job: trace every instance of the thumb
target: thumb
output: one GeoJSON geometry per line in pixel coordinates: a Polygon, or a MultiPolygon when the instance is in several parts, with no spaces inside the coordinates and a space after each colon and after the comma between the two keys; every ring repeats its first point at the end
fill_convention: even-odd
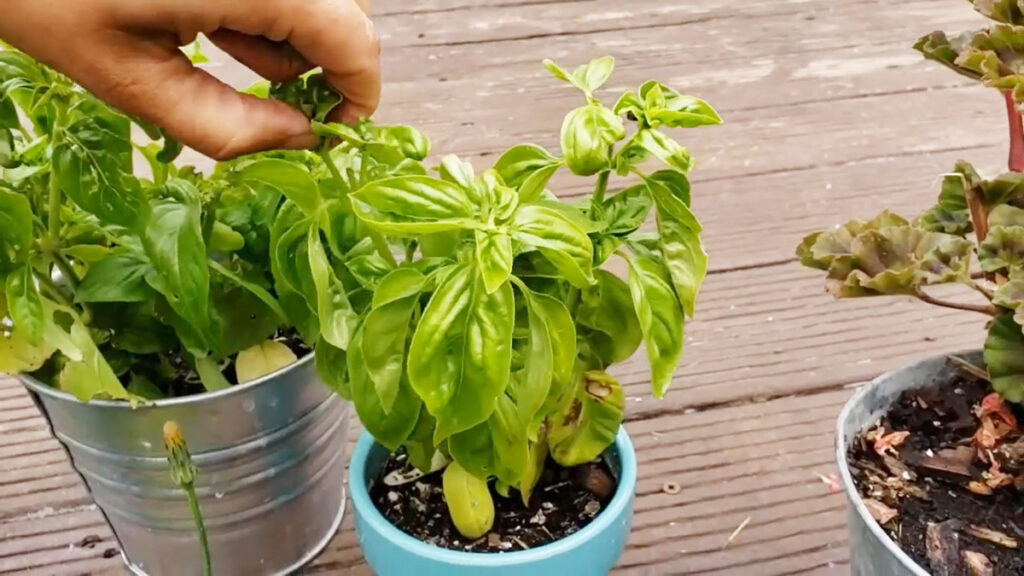
{"type": "Polygon", "coordinates": [[[221,160],[252,152],[282,148],[309,148],[316,142],[307,120],[301,112],[282,102],[271,101],[240,93],[189,62],[177,49],[169,51],[163,46],[150,46],[148,50],[133,49],[119,58],[109,58],[119,66],[113,73],[100,75],[95,87],[86,86],[103,99],[127,112],[163,128],[179,142],[215,159],[221,160]]]}

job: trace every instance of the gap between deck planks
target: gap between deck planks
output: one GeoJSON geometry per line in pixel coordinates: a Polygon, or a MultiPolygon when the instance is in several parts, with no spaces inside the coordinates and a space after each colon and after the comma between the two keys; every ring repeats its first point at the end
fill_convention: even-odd
{"type": "MultiPolygon", "coordinates": [[[[913,344],[901,345],[900,340],[919,341],[940,351],[962,346],[946,312],[941,331],[931,331],[922,309],[902,301],[876,301],[888,322],[916,327],[890,339],[879,337],[874,324],[854,321],[844,334],[858,336],[852,348],[829,356],[815,359],[813,351],[837,332],[833,326],[814,332],[822,317],[842,320],[844,312],[815,309],[851,306],[847,320],[855,319],[870,301],[834,303],[812,289],[820,279],[790,265],[715,274],[701,306],[701,321],[693,324],[688,356],[675,391],[659,404],[645,396],[646,371],[635,361],[627,365],[622,376],[629,390],[629,428],[635,439],[641,465],[635,529],[620,571],[631,574],[726,572],[754,564],[767,575],[814,569],[843,571],[843,498],[828,494],[815,474],[828,474],[832,467],[831,430],[840,404],[851,393],[846,387],[902,362],[902,355],[919,353],[913,344]],[[731,390],[732,405],[692,411],[731,390]],[[749,515],[752,521],[732,545],[721,549],[729,535],[749,515]],[[685,486],[681,495],[662,494],[660,486],[670,480],[685,486]],[[782,397],[765,402],[750,401],[757,390],[782,397]],[[793,396],[797,382],[813,386],[809,393],[793,396]],[[925,335],[938,337],[937,342],[924,342],[925,335]],[[719,342],[714,349],[702,342],[719,342]],[[749,368],[760,361],[767,366],[749,368]]],[[[19,463],[15,470],[0,472],[0,572],[32,568],[45,573],[71,574],[87,566],[118,567],[116,559],[103,564],[100,555],[115,542],[71,469],[54,465],[63,455],[39,418],[26,418],[31,405],[18,385],[8,380],[0,389],[0,422],[9,430],[0,436],[0,461],[19,463]],[[77,548],[72,544],[93,533],[104,539],[93,549],[77,548]]],[[[311,570],[331,572],[356,567],[361,559],[349,523],[311,570]]],[[[974,318],[966,317],[964,327],[973,328],[974,318]]]]}
{"type": "MultiPolygon", "coordinates": [[[[885,203],[912,215],[934,197],[934,176],[963,154],[987,168],[997,167],[1005,154],[995,100],[934,66],[921,63],[908,47],[913,37],[936,28],[960,29],[979,22],[963,5],[940,10],[932,0],[898,3],[756,0],[745,4],[743,11],[708,0],[667,5],[657,0],[631,2],[629,22],[620,2],[609,0],[515,1],[425,0],[413,4],[378,1],[387,81],[381,118],[425,127],[439,153],[465,153],[481,169],[506,147],[526,138],[556,149],[559,119],[579,98],[546,76],[537,64],[545,55],[572,64],[606,52],[618,57],[619,72],[607,94],[655,76],[714,102],[728,122],[724,127],[679,133],[701,163],[695,175],[695,206],[707,226],[708,247],[715,270],[702,297],[698,321],[688,327],[686,359],[670,396],[660,404],[646,397],[646,371],[635,361],[617,370],[629,393],[630,428],[640,450],[641,470],[636,527],[621,572],[634,574],[690,572],[787,574],[799,572],[844,573],[842,498],[828,495],[812,474],[831,469],[831,424],[849,386],[921,355],[978,345],[980,321],[966,315],[920,307],[904,300],[833,303],[821,294],[820,278],[786,262],[801,234],[851,216],[869,217],[885,203]],[[687,487],[677,498],[660,494],[659,485],[669,478],[687,487]],[[749,514],[753,520],[733,544],[722,551],[723,541],[749,514]]],[[[43,573],[121,572],[119,562],[98,557],[113,541],[102,521],[18,386],[0,387],[0,572],[30,566],[43,573]],[[101,534],[104,540],[92,550],[68,547],[88,534],[101,534]]],[[[364,572],[349,526],[314,566],[314,570],[364,572]]],[[[571,185],[560,189],[570,194],[584,191],[571,185]]]]}

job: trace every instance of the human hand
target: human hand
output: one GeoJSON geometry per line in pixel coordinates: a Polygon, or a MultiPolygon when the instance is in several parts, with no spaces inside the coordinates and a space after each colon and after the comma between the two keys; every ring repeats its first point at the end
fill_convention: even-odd
{"type": "Polygon", "coordinates": [[[204,71],[193,66],[177,47],[190,43],[199,33],[264,78],[277,82],[288,80],[319,65],[327,81],[344,96],[343,103],[332,113],[333,119],[352,123],[373,113],[380,97],[379,46],[367,13],[369,0],[115,0],[0,0],[4,15],[0,22],[0,38],[60,71],[112,105],[166,130],[173,138],[213,158],[224,159],[251,152],[280,148],[306,148],[316,144],[307,119],[289,105],[239,93],[204,71]]]}

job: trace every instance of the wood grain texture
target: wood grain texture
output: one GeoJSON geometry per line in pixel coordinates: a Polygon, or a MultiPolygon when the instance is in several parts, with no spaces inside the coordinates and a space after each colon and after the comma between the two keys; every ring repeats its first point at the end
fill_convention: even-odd
{"type": "MultiPolygon", "coordinates": [[[[979,346],[983,319],[898,298],[834,302],[823,293],[821,277],[796,265],[791,250],[804,234],[852,217],[868,218],[885,206],[912,216],[937,195],[936,176],[964,157],[990,173],[1003,165],[1006,152],[998,98],[919,58],[909,47],[915,37],[937,28],[960,30],[982,22],[963,2],[855,0],[750,0],[739,5],[703,0],[668,2],[661,0],[375,0],[375,23],[384,47],[385,91],[378,119],[421,126],[434,142],[434,154],[459,153],[483,170],[510,145],[528,140],[556,150],[561,115],[580,103],[579,96],[550,78],[538,64],[546,56],[570,66],[602,54],[615,55],[619,69],[602,98],[654,77],[713,102],[726,121],[724,126],[676,133],[699,161],[694,179],[694,206],[705,225],[712,272],[698,303],[698,319],[687,326],[685,358],[664,402],[647,395],[648,375],[641,354],[613,370],[626,387],[628,423],[640,460],[636,519],[620,574],[848,574],[844,500],[828,492],[816,475],[832,472],[832,429],[837,412],[854,387],[916,358],[979,346]],[[683,492],[670,496],[661,489],[667,480],[681,484],[683,492]],[[728,537],[748,517],[748,526],[729,544],[728,537]]],[[[103,558],[117,543],[21,386],[0,378],[0,573],[69,574],[124,573],[118,558],[103,558]],[[101,539],[92,548],[79,545],[87,535],[101,539]]],[[[310,573],[371,574],[362,562],[349,517],[332,545],[308,568],[310,573]]],[[[215,54],[211,71],[237,87],[254,80],[253,74],[215,54]]],[[[586,184],[561,176],[553,184],[564,198],[586,193],[586,184]]],[[[210,162],[186,150],[185,159],[209,168],[210,162]]]]}

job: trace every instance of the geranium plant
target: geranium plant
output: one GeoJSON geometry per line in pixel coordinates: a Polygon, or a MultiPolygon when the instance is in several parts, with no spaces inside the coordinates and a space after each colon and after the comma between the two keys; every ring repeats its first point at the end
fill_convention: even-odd
{"type": "Polygon", "coordinates": [[[984,180],[969,163],[961,161],[943,176],[938,202],[912,221],[885,211],[870,221],[853,220],[834,230],[812,234],[796,250],[804,265],[827,271],[826,291],[839,298],[885,295],[910,295],[933,305],[969,310],[992,316],[984,349],[984,358],[994,390],[1011,402],[1024,402],[1024,270],[1024,132],[1021,109],[1024,104],[1024,69],[1020,69],[1024,48],[1024,12],[1016,0],[972,0],[975,10],[998,22],[989,27],[950,38],[944,32],[934,32],[920,39],[914,47],[927,57],[999,91],[1005,100],[1010,134],[1009,172],[984,180]],[[928,293],[928,286],[948,283],[970,286],[988,302],[975,304],[939,299],[928,293]]]}
{"type": "Polygon", "coordinates": [[[707,103],[651,81],[624,95],[609,109],[594,96],[613,71],[612,58],[597,59],[569,73],[548,61],[548,70],[580,91],[583,105],[567,114],[561,129],[561,157],[533,145],[515,146],[479,175],[465,161],[446,155],[434,170],[423,167],[430,143],[412,127],[326,123],[325,118],[338,99],[315,73],[284,85],[253,86],[250,93],[285,100],[306,112],[323,143],[317,150],[271,152],[223,162],[210,175],[172,163],[180,147],[157,130],[126,117],[17,51],[0,51],[0,275],[6,288],[1,304],[0,372],[29,373],[84,400],[100,397],[137,401],[219,389],[272,372],[312,349],[321,379],[353,403],[363,424],[385,448],[405,450],[413,464],[425,472],[445,466],[444,489],[455,525],[468,537],[486,533],[494,519],[488,481],[505,494],[514,487],[526,502],[548,455],[564,467],[589,462],[609,447],[623,419],[623,389],[606,371],[645,343],[655,396],[664,395],[682,352],[684,326],[708,267],[697,220],[689,208],[691,156],[661,129],[718,124],[721,119],[707,103]],[[590,197],[563,203],[546,186],[561,168],[596,181],[590,197]],[[629,269],[626,281],[601,267],[611,258],[622,259],[629,269]],[[151,177],[134,175],[133,150],[147,159],[151,177]],[[154,140],[141,145],[132,141],[133,123],[154,140]],[[611,191],[612,177],[630,177],[623,189],[611,191]],[[665,167],[650,174],[640,168],[650,159],[665,167]],[[641,229],[653,210],[657,232],[641,229]]]}

